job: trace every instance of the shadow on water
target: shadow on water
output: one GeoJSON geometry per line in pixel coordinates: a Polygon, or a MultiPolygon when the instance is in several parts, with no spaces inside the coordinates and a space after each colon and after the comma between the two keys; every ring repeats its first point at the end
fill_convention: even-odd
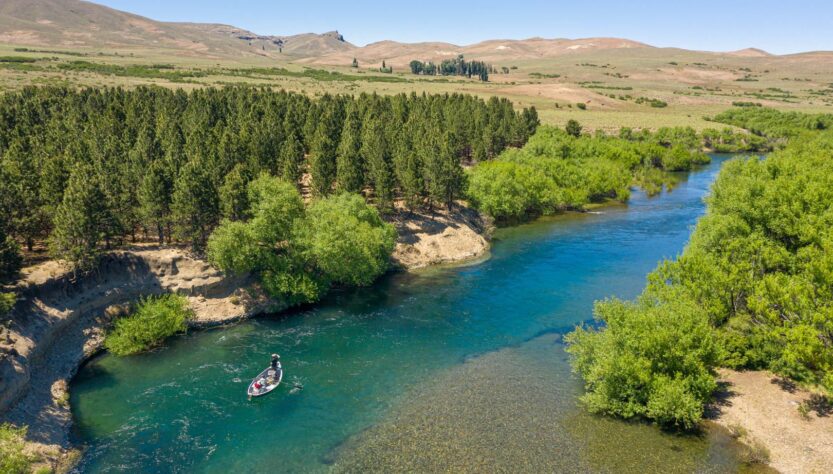
{"type": "Polygon", "coordinates": [[[683,178],[672,192],[650,198],[636,191],[629,205],[604,208],[599,213],[556,216],[498,232],[490,259],[475,265],[435,268],[413,273],[392,273],[369,288],[336,290],[320,304],[226,328],[193,333],[173,340],[163,350],[125,359],[104,355],[89,362],[72,383],[71,401],[77,424],[77,436],[89,447],[78,470],[84,472],[230,472],[309,472],[383,466],[392,471],[449,469],[456,470],[538,470],[574,472],[655,472],[677,472],[675,465],[705,472],[724,472],[738,466],[729,450],[721,450],[714,435],[683,441],[647,425],[629,424],[588,415],[576,405],[581,391],[560,341],[561,335],[592,316],[593,301],[614,295],[630,299],[641,291],[647,273],[662,259],[678,254],[703,208],[702,199],[720,166],[720,160],[683,178]],[[287,376],[281,389],[254,402],[245,400],[248,381],[267,364],[271,353],[280,351],[287,376]]]}

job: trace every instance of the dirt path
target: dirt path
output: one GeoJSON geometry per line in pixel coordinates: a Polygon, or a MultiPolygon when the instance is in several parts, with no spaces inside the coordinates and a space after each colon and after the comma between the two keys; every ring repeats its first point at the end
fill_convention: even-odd
{"type": "Polygon", "coordinates": [[[764,371],[738,372],[725,370],[720,373],[724,390],[716,407],[715,421],[740,435],[750,445],[760,444],[768,450],[771,466],[782,473],[828,473],[833,471],[833,408],[820,402],[819,397],[797,387],[793,384],[764,371]],[[803,405],[809,408],[803,413],[799,408],[803,405]]]}

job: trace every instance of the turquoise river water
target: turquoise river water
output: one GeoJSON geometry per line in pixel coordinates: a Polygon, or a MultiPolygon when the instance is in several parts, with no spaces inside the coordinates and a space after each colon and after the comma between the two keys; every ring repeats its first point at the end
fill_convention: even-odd
{"type": "Polygon", "coordinates": [[[571,371],[559,337],[577,324],[592,318],[593,301],[610,296],[634,298],[659,260],[679,254],[704,206],[702,200],[725,157],[716,157],[710,165],[684,175],[673,191],[650,198],[636,191],[628,205],[606,208],[597,213],[563,215],[497,232],[490,258],[477,264],[389,275],[370,288],[336,292],[313,308],[257,319],[227,328],[195,332],[172,340],[162,349],[134,357],[98,356],[85,365],[71,384],[76,439],[86,447],[78,472],[280,472],[365,471],[686,472],[735,472],[742,469],[733,440],[715,428],[698,436],[669,435],[650,425],[617,421],[585,414],[576,401],[582,387],[571,371]],[[244,394],[248,382],[269,360],[271,352],[280,352],[286,372],[283,385],[270,395],[249,402],[244,394]]]}

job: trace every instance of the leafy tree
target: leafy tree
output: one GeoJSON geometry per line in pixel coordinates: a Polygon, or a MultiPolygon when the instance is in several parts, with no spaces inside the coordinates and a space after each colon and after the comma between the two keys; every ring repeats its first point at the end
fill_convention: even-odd
{"type": "Polygon", "coordinates": [[[136,354],[157,346],[169,337],[187,331],[187,321],[193,317],[193,313],[188,306],[188,301],[185,297],[180,295],[169,294],[155,297],[150,297],[140,300],[134,313],[127,317],[116,320],[113,330],[107,333],[104,343],[106,349],[116,355],[123,356],[136,354]]]}
{"type": "Polygon", "coordinates": [[[25,451],[26,427],[16,427],[8,423],[2,423],[0,426],[0,472],[14,474],[30,472],[31,466],[34,461],[33,457],[25,451]]]}
{"type": "Polygon", "coordinates": [[[294,228],[294,238],[295,244],[306,259],[313,262],[329,280],[337,284],[359,286],[369,285],[388,269],[390,256],[395,244],[396,232],[393,226],[382,221],[377,211],[367,205],[360,196],[352,194],[341,194],[314,202],[308,210],[305,220],[294,228]]]}

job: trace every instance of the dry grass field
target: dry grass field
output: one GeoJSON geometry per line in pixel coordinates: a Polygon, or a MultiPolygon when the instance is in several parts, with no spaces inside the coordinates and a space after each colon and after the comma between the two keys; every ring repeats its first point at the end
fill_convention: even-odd
{"type": "Polygon", "coordinates": [[[742,101],[781,108],[812,112],[833,111],[833,51],[777,56],[753,49],[727,53],[702,52],[657,47],[617,38],[493,40],[464,47],[440,42],[408,44],[385,40],[359,48],[335,32],[284,37],[262,36],[227,25],[160,22],[78,0],[9,0],[0,5],[0,93],[32,85],[56,85],[88,87],[133,87],[149,85],[187,89],[240,84],[301,92],[311,95],[377,93],[469,93],[484,97],[498,96],[510,99],[519,107],[535,106],[544,122],[558,125],[577,118],[587,129],[615,130],[623,126],[654,129],[663,126],[691,126],[699,130],[713,125],[703,119],[742,101]],[[456,77],[415,76],[407,66],[411,60],[439,62],[463,54],[467,60],[485,61],[497,69],[488,82],[456,77]],[[393,68],[393,74],[379,72],[382,61],[393,68]],[[350,67],[355,57],[360,67],[350,67]]]}

